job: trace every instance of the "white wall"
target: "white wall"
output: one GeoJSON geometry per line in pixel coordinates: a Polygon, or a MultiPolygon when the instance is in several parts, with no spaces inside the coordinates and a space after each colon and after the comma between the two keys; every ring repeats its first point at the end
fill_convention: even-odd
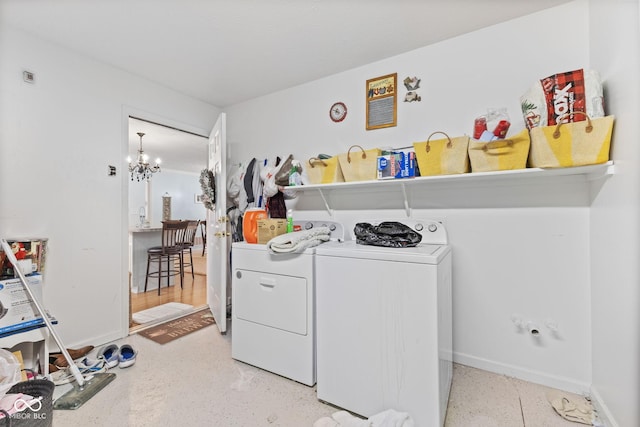
{"type": "Polygon", "coordinates": [[[606,95],[608,111],[616,116],[615,133],[612,156],[615,162],[615,174],[603,188],[591,209],[592,320],[593,348],[593,394],[602,414],[608,415],[611,426],[640,426],[640,335],[638,328],[640,317],[638,306],[640,299],[638,260],[640,256],[639,240],[640,196],[638,161],[640,157],[639,135],[640,95],[640,59],[639,6],[636,0],[617,1],[591,0],[590,38],[591,42],[591,62],[608,82],[606,95]]]}
{"type": "Polygon", "coordinates": [[[99,344],[127,335],[128,329],[126,306],[127,292],[127,197],[128,179],[126,171],[128,114],[203,134],[208,134],[219,112],[217,108],[84,57],[13,28],[2,26],[0,30],[0,144],[0,235],[8,237],[39,236],[49,237],[49,250],[46,268],[44,294],[46,305],[59,321],[58,330],[64,342],[70,347],[83,344],[99,344]],[[34,71],[36,83],[32,85],[22,82],[22,70],[34,71]],[[116,177],[107,177],[107,165],[114,165],[119,169],[116,177]]]}
{"type": "MultiPolygon", "coordinates": [[[[320,152],[331,154],[345,152],[352,143],[366,147],[403,146],[425,139],[432,131],[441,130],[456,136],[472,132],[473,118],[491,107],[507,106],[515,132],[524,128],[518,99],[535,81],[550,74],[589,66],[588,9],[586,2],[578,1],[459,37],[398,56],[234,106],[228,109],[228,138],[234,163],[252,156],[261,157],[292,152],[302,160],[320,152]],[[400,83],[407,76],[421,77],[421,103],[405,103],[401,101],[406,91],[401,85],[397,127],[370,131],[365,130],[365,80],[396,72],[400,83]],[[344,101],[348,108],[347,119],[337,124],[329,121],[328,108],[335,101],[344,101]],[[570,17],[571,25],[557,25],[559,16],[570,17]],[[562,40],[584,40],[563,45],[562,40]]],[[[453,248],[454,336],[455,361],[574,391],[588,391],[591,383],[591,362],[589,260],[589,202],[572,202],[569,188],[557,189],[548,184],[539,188],[521,188],[524,197],[513,205],[510,200],[500,199],[501,189],[478,189],[489,201],[477,200],[474,185],[440,193],[435,198],[416,201],[424,207],[413,215],[444,218],[453,248]],[[543,324],[548,318],[557,322],[560,331],[557,337],[544,327],[540,341],[518,331],[510,317],[515,313],[543,324]],[[548,205],[537,191],[555,193],[556,202],[548,205]]],[[[370,216],[359,205],[375,208],[374,194],[353,195],[334,216],[349,223],[370,216]]],[[[328,216],[317,204],[299,200],[294,216],[328,216]],[[300,212],[303,206],[315,212],[300,212]]],[[[375,216],[405,213],[390,211],[374,211],[375,216]]]]}
{"type": "MultiPolygon", "coordinates": [[[[156,173],[149,182],[151,195],[150,224],[154,226],[161,226],[162,216],[163,197],[167,192],[171,197],[171,219],[199,219],[204,220],[206,216],[206,210],[203,204],[195,202],[195,195],[202,193],[198,174],[163,169],[160,173],[156,173]]],[[[129,181],[129,200],[128,204],[129,218],[129,226],[134,227],[138,225],[140,208],[145,206],[145,182],[129,181]]]]}
{"type": "MultiPolygon", "coordinates": [[[[617,426],[638,425],[638,271],[638,143],[638,6],[636,0],[582,0],[462,36],[455,39],[228,108],[228,138],[234,161],[246,160],[246,153],[262,156],[292,152],[302,159],[320,152],[339,153],[355,142],[368,147],[408,144],[440,129],[457,135],[470,132],[473,119],[487,107],[508,106],[514,129],[522,128],[518,98],[538,77],[583,66],[598,69],[606,80],[608,108],[617,115],[613,149],[617,173],[603,184],[591,208],[579,203],[518,207],[464,207],[465,194],[458,190],[448,197],[457,208],[425,209],[415,214],[444,218],[454,250],[454,347],[458,361],[570,389],[580,389],[592,383],[596,399],[617,426]],[[421,103],[399,103],[397,128],[364,131],[364,80],[397,71],[399,80],[414,75],[422,78],[421,103]],[[531,318],[558,320],[562,339],[547,337],[541,346],[515,331],[509,317],[514,311],[531,318]],[[335,101],[344,101],[350,109],[346,121],[335,125],[328,120],[328,108],[335,101]]],[[[45,293],[47,305],[60,321],[58,329],[68,345],[101,343],[123,335],[127,328],[122,302],[126,295],[126,228],[127,224],[126,119],[128,113],[207,134],[220,110],[106,66],[10,28],[0,28],[0,236],[45,236],[50,238],[45,293]],[[37,73],[35,86],[21,82],[23,68],[37,73]],[[118,178],[106,177],[107,164],[119,166],[118,178]]],[[[351,221],[362,216],[362,211],[337,212],[337,219],[351,221]]],[[[403,211],[388,211],[389,215],[403,215],[403,211]]],[[[319,210],[308,215],[327,216],[319,210]]],[[[539,200],[528,192],[527,200],[539,200]]]]}

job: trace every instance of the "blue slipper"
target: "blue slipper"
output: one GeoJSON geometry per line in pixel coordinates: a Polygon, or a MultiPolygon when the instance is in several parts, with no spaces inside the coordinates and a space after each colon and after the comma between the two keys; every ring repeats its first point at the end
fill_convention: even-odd
{"type": "Polygon", "coordinates": [[[119,367],[124,368],[129,367],[135,364],[137,353],[130,345],[126,344],[121,346],[119,352],[118,361],[119,359],[119,367]]]}
{"type": "Polygon", "coordinates": [[[97,354],[97,358],[104,360],[108,368],[112,368],[118,365],[119,361],[118,355],[119,351],[118,346],[114,344],[110,344],[99,349],[97,354]]]}

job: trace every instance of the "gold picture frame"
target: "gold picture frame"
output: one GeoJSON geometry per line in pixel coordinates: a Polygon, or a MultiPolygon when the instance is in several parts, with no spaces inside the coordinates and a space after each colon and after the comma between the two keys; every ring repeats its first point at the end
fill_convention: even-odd
{"type": "Polygon", "coordinates": [[[383,76],[367,80],[366,83],[366,130],[369,130],[397,126],[397,72],[383,76]]]}

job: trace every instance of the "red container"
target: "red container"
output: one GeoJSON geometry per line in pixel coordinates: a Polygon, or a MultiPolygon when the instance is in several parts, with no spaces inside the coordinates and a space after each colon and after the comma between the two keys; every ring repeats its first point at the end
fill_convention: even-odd
{"type": "Polygon", "coordinates": [[[500,120],[498,124],[494,130],[493,133],[495,136],[501,139],[505,138],[508,130],[510,126],[510,122],[506,120],[500,120]]]}
{"type": "Polygon", "coordinates": [[[482,133],[487,130],[486,117],[482,116],[477,118],[476,118],[474,122],[474,129],[473,138],[477,140],[481,137],[482,133]]]}

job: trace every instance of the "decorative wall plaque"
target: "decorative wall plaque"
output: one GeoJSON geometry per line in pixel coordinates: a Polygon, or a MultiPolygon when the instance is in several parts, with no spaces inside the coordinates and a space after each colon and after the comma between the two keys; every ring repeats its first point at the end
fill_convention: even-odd
{"type": "Polygon", "coordinates": [[[369,130],[396,126],[397,120],[397,73],[367,80],[366,85],[366,129],[369,130]]]}
{"type": "Polygon", "coordinates": [[[165,193],[162,197],[162,219],[163,221],[167,221],[171,220],[171,196],[167,193],[165,193]]]}

